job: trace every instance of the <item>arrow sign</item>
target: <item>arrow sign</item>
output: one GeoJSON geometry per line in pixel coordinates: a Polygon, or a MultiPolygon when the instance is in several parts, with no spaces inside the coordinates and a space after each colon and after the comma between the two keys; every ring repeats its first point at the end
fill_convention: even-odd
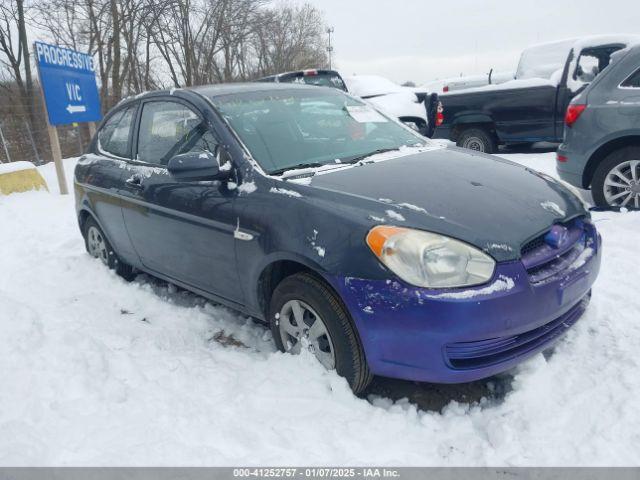
{"type": "Polygon", "coordinates": [[[95,68],[92,56],[85,53],[71,50],[58,46],[35,42],[34,51],[47,110],[50,125],[61,125],[84,122],[92,122],[100,120],[102,116],[99,95],[96,82],[95,68]]]}
{"type": "Polygon", "coordinates": [[[86,107],[83,105],[69,105],[65,108],[69,113],[69,114],[86,112],[86,107]]]}

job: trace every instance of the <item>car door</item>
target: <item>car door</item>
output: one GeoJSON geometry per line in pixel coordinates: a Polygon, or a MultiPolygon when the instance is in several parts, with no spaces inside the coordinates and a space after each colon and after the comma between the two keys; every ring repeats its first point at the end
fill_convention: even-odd
{"type": "Polygon", "coordinates": [[[124,179],[126,193],[123,205],[123,212],[128,233],[144,268],[194,288],[235,303],[241,303],[243,299],[238,279],[233,232],[237,221],[234,211],[234,195],[225,182],[215,181],[177,181],[165,168],[170,158],[177,154],[190,151],[215,152],[218,142],[216,136],[208,124],[192,105],[174,98],[157,98],[142,102],[135,133],[134,160],[127,166],[124,179]]]}
{"type": "Polygon", "coordinates": [[[76,194],[77,200],[83,202],[96,218],[113,247],[121,258],[129,263],[135,263],[136,255],[123,222],[121,203],[123,167],[131,158],[131,141],[137,110],[137,104],[129,104],[111,112],[100,127],[89,152],[79,159],[75,172],[76,187],[82,194],[76,194]]]}
{"type": "Polygon", "coordinates": [[[494,92],[485,92],[485,108],[492,113],[500,138],[506,141],[521,141],[554,140],[554,110],[556,102],[556,87],[551,85],[542,85],[516,89],[498,90],[494,92]]]}

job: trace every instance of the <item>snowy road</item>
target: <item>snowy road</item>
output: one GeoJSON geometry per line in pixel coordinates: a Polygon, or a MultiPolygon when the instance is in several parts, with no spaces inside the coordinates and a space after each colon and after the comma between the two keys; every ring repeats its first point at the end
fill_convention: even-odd
{"type": "MultiPolygon", "coordinates": [[[[74,215],[73,198],[57,195],[52,165],[41,168],[53,190],[0,197],[1,252],[0,257],[0,465],[236,465],[259,464],[525,465],[638,465],[640,457],[640,356],[640,271],[637,267],[640,213],[598,213],[593,216],[604,238],[604,262],[589,310],[546,360],[541,354],[501,380],[482,383],[475,391],[488,391],[488,398],[464,403],[451,401],[441,410],[422,410],[407,401],[394,402],[380,396],[365,400],[354,397],[343,380],[325,371],[310,358],[283,355],[274,351],[269,332],[246,318],[143,276],[131,284],[123,281],[85,253],[74,215]]],[[[553,153],[506,156],[552,174],[553,153]]],[[[428,396],[429,388],[417,387],[417,397],[428,396]]],[[[66,161],[70,178],[74,162],[66,161]]],[[[411,383],[398,388],[410,392],[411,383]]]]}

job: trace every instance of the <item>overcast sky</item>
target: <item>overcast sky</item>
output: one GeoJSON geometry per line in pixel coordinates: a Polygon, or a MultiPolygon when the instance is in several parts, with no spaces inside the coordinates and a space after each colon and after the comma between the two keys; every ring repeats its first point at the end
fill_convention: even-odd
{"type": "Polygon", "coordinates": [[[327,22],[334,27],[334,65],[344,74],[380,74],[398,82],[412,80],[419,84],[431,80],[464,74],[487,73],[492,66],[495,71],[515,70],[520,52],[523,48],[533,44],[585,35],[609,33],[640,33],[640,0],[394,0],[294,0],[300,3],[309,2],[324,12],[327,22]]]}

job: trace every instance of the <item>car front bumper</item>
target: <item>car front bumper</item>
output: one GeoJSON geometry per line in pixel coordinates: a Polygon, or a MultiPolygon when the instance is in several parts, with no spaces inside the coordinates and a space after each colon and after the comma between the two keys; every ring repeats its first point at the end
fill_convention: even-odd
{"type": "Polygon", "coordinates": [[[474,288],[443,291],[414,287],[397,280],[372,280],[344,277],[330,279],[347,306],[357,327],[370,369],[377,375],[419,381],[442,383],[463,383],[487,377],[508,370],[523,360],[551,346],[583,313],[589,301],[591,288],[599,272],[601,251],[601,239],[591,224],[584,240],[589,244],[589,256],[582,256],[569,268],[541,282],[532,282],[532,275],[521,261],[497,264],[493,282],[474,288]]]}

